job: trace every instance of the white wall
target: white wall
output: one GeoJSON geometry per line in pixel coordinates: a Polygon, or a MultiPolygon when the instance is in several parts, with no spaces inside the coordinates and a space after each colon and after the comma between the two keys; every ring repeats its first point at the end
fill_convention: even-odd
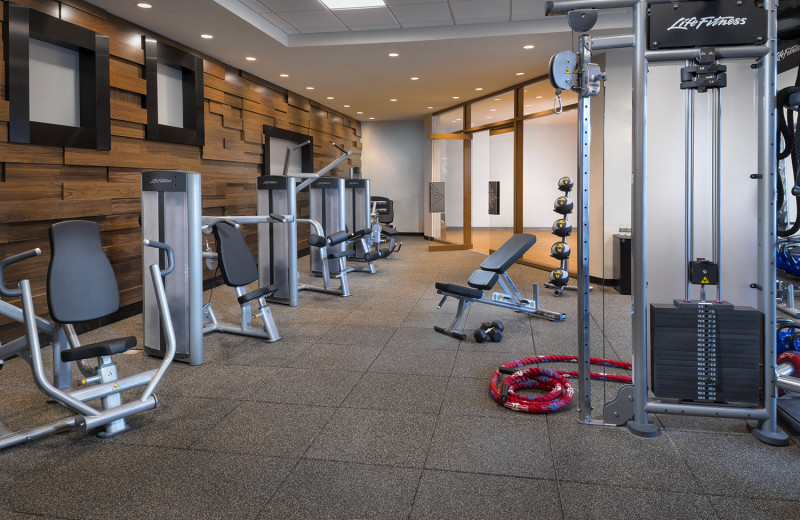
{"type": "Polygon", "coordinates": [[[621,49],[607,52],[606,57],[605,107],[604,128],[604,163],[603,167],[605,188],[603,199],[604,257],[602,273],[591,273],[607,279],[613,278],[613,234],[618,233],[620,227],[630,227],[631,222],[632,142],[632,49],[621,49]]]}
{"type": "MultiPolygon", "coordinates": [[[[526,229],[551,228],[553,222],[562,216],[553,211],[554,200],[564,194],[557,189],[558,180],[565,176],[575,178],[577,159],[577,110],[566,112],[528,120],[524,122],[523,139],[524,152],[523,157],[523,224],[526,229]]],[[[569,218],[575,224],[574,214],[569,218]]],[[[569,196],[574,200],[574,192],[569,196]]]]}
{"type": "Polygon", "coordinates": [[[513,175],[514,159],[513,152],[514,140],[513,133],[505,133],[491,136],[488,130],[473,134],[471,163],[472,173],[472,229],[489,228],[513,228],[513,196],[514,190],[513,175]],[[500,181],[500,215],[488,215],[488,181],[500,181]]]}
{"type": "Polygon", "coordinates": [[[425,173],[429,155],[427,135],[425,129],[425,122],[420,120],[406,121],[362,122],[362,176],[371,180],[371,191],[373,195],[386,196],[393,199],[395,216],[394,224],[400,232],[423,232],[423,193],[426,188],[425,173]]]}

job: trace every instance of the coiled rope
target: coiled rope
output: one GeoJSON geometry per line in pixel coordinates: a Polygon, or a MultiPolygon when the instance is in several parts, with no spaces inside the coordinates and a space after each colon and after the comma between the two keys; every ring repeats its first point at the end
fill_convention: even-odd
{"type": "MultiPolygon", "coordinates": [[[[549,362],[578,362],[578,356],[552,355],[550,356],[535,356],[512,361],[501,366],[493,375],[490,382],[490,394],[501,405],[512,410],[530,413],[548,413],[562,410],[570,404],[574,396],[574,389],[566,378],[571,377],[578,377],[578,371],[559,371],[535,367],[519,368],[528,365],[549,362]],[[515,393],[520,389],[536,389],[548,392],[535,397],[527,397],[515,393]],[[500,380],[503,375],[509,375],[501,383],[500,380]]],[[[594,372],[590,372],[590,378],[623,383],[632,383],[630,376],[594,372]]],[[[631,363],[590,357],[590,364],[627,369],[631,369],[631,363]]]]}

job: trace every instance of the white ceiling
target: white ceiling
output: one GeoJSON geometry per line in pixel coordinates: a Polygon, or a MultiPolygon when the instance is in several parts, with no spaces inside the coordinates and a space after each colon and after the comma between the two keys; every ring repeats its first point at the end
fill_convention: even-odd
{"type": "MultiPolygon", "coordinates": [[[[386,7],[352,10],[329,10],[317,0],[149,0],[152,9],[137,8],[135,0],[89,0],[92,4],[140,26],[360,120],[415,119],[453,105],[546,74],[550,55],[574,45],[564,17],[544,17],[544,0],[386,0],[386,7]],[[212,40],[200,39],[202,32],[214,35],[212,40]],[[523,45],[535,45],[534,49],[524,50],[523,45]],[[256,61],[246,61],[246,56],[256,57],[256,61]]],[[[631,18],[623,11],[602,12],[596,28],[615,33],[627,33],[631,18]]],[[[131,45],[141,45],[132,38],[131,45]]]]}

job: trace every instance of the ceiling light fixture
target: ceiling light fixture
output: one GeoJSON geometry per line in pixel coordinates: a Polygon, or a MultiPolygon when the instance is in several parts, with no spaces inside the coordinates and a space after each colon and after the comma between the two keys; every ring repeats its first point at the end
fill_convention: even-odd
{"type": "Polygon", "coordinates": [[[249,61],[256,61],[256,58],[255,57],[251,57],[250,56],[246,57],[246,60],[249,61]]]}
{"type": "Polygon", "coordinates": [[[382,0],[320,0],[324,5],[330,9],[353,9],[368,8],[381,7],[385,6],[385,2],[382,0]]]}
{"type": "Polygon", "coordinates": [[[483,91],[483,88],[479,87],[475,88],[476,91],[483,91]]]}
{"type": "Polygon", "coordinates": [[[534,47],[534,45],[529,44],[524,46],[523,45],[523,49],[530,50],[528,49],[533,49],[534,47]]]}
{"type": "Polygon", "coordinates": [[[389,57],[398,57],[399,55],[399,53],[393,52],[388,54],[389,57]]]}
{"type": "Polygon", "coordinates": [[[368,118],[371,120],[372,120],[376,119],[373,117],[368,118]]]}
{"type": "Polygon", "coordinates": [[[358,111],[357,114],[361,115],[364,113],[362,111],[358,111]]]}
{"type": "Polygon", "coordinates": [[[392,102],[396,102],[399,101],[395,98],[391,98],[390,101],[392,102]]]}
{"type": "Polygon", "coordinates": [[[543,96],[536,96],[536,99],[542,99],[543,96]]]}
{"type": "Polygon", "coordinates": [[[525,74],[524,72],[518,72],[517,71],[516,76],[521,76],[525,74]]]}
{"type": "Polygon", "coordinates": [[[209,34],[200,34],[201,38],[206,39],[212,39],[213,37],[213,35],[209,34]]]}
{"type": "Polygon", "coordinates": [[[349,108],[352,106],[350,105],[343,105],[344,108],[349,108]]]}
{"type": "Polygon", "coordinates": [[[287,78],[289,77],[289,74],[280,74],[280,77],[287,78]]]}
{"type": "Polygon", "coordinates": [[[330,96],[329,95],[326,99],[330,100],[334,100],[334,97],[330,96]]]}
{"type": "Polygon", "coordinates": [[[460,96],[453,96],[452,99],[460,99],[460,96]]]}
{"type": "Polygon", "coordinates": [[[410,79],[413,81],[419,80],[419,77],[411,77],[410,79]]]}
{"type": "Polygon", "coordinates": [[[308,90],[314,90],[314,87],[313,86],[309,86],[305,88],[308,90]]]}
{"type": "Polygon", "coordinates": [[[138,8],[139,7],[144,9],[148,9],[152,8],[152,5],[148,3],[140,2],[136,4],[138,8]]]}

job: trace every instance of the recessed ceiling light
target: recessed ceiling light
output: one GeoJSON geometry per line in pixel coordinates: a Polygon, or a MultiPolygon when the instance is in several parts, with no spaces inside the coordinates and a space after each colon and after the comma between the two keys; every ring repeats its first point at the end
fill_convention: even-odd
{"type": "Polygon", "coordinates": [[[454,120],[451,122],[455,123],[459,120],[454,120]]]}
{"type": "Polygon", "coordinates": [[[410,79],[413,81],[419,80],[419,77],[411,77],[410,79]]]}
{"type": "Polygon", "coordinates": [[[543,96],[536,96],[536,99],[542,99],[543,96]]]}
{"type": "Polygon", "coordinates": [[[454,121],[461,121],[461,118],[458,118],[454,121]]]}
{"type": "Polygon", "coordinates": [[[209,34],[200,34],[201,38],[206,39],[212,39],[213,37],[213,35],[209,34]]]}
{"type": "Polygon", "coordinates": [[[435,107],[431,106],[428,106],[427,109],[432,109],[435,107]]]}
{"type": "Polygon", "coordinates": [[[460,99],[460,97],[458,96],[453,96],[452,99],[460,99]]]}
{"type": "Polygon", "coordinates": [[[518,72],[517,71],[516,76],[521,76],[525,74],[524,72],[518,72]]]}
{"type": "Polygon", "coordinates": [[[486,119],[492,119],[492,116],[486,116],[486,119]]]}
{"type": "Polygon", "coordinates": [[[360,115],[364,113],[362,111],[358,111],[358,112],[356,113],[360,115]]]}
{"type": "Polygon", "coordinates": [[[344,108],[349,108],[352,106],[350,105],[343,105],[344,108]]]}
{"type": "Polygon", "coordinates": [[[314,90],[314,87],[313,86],[309,86],[305,88],[308,90],[314,90]]]}
{"type": "Polygon", "coordinates": [[[333,100],[335,98],[331,96],[327,96],[328,101],[329,100],[333,100]]]}
{"type": "Polygon", "coordinates": [[[385,6],[384,0],[320,0],[324,5],[330,9],[354,9],[363,8],[380,7],[385,6]]]}
{"type": "Polygon", "coordinates": [[[148,3],[140,2],[136,4],[138,7],[146,9],[152,8],[152,5],[148,3]]]}
{"type": "Polygon", "coordinates": [[[474,89],[477,91],[481,91],[484,89],[480,87],[478,87],[474,89]]]}
{"type": "Polygon", "coordinates": [[[371,120],[372,120],[376,119],[373,117],[368,118],[371,120]]]}
{"type": "Polygon", "coordinates": [[[399,55],[398,53],[394,52],[388,54],[389,57],[398,57],[399,55]]]}
{"type": "Polygon", "coordinates": [[[490,111],[494,112],[498,109],[490,109],[490,111]]]}
{"type": "Polygon", "coordinates": [[[391,102],[397,102],[397,99],[395,98],[390,99],[391,102]]]}
{"type": "Polygon", "coordinates": [[[524,46],[523,45],[523,49],[533,49],[534,47],[534,45],[529,44],[524,46]]]}
{"type": "Polygon", "coordinates": [[[256,58],[255,57],[251,57],[250,56],[246,57],[246,60],[249,61],[256,61],[256,58]]]}
{"type": "Polygon", "coordinates": [[[526,103],[525,107],[530,107],[533,105],[527,104],[526,103]]]}
{"type": "Polygon", "coordinates": [[[494,101],[500,101],[503,99],[499,98],[494,98],[494,101]]]}
{"type": "Polygon", "coordinates": [[[289,77],[289,74],[280,74],[280,77],[287,78],[289,77]]]}

